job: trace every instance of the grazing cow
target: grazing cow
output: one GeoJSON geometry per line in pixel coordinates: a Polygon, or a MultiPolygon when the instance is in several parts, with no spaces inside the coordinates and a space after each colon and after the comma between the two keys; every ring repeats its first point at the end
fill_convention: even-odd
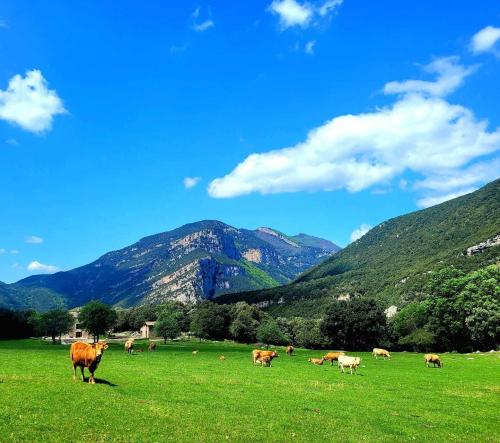
{"type": "Polygon", "coordinates": [[[361,358],[357,357],[353,357],[344,355],[342,355],[338,357],[338,362],[339,372],[341,369],[342,373],[345,373],[345,367],[349,367],[351,375],[357,374],[357,369],[361,362],[361,358]]]}
{"type": "Polygon", "coordinates": [[[130,339],[129,339],[125,342],[124,347],[126,351],[128,354],[132,354],[134,346],[134,339],[132,338],[130,339]]]}
{"type": "Polygon", "coordinates": [[[330,352],[323,356],[323,358],[324,360],[329,361],[331,362],[331,366],[333,366],[333,362],[336,361],[338,361],[339,356],[344,355],[346,354],[343,352],[330,352]]]}
{"type": "Polygon", "coordinates": [[[424,358],[426,366],[429,367],[429,364],[432,363],[434,368],[435,367],[441,368],[443,365],[440,359],[439,355],[435,354],[425,354],[424,358]]]}
{"type": "Polygon", "coordinates": [[[272,362],[272,357],[268,355],[265,355],[258,357],[256,360],[257,363],[261,364],[262,367],[267,366],[265,367],[270,367],[272,362]]]}
{"type": "Polygon", "coordinates": [[[386,358],[390,359],[391,357],[389,351],[386,350],[381,348],[373,348],[372,354],[377,360],[379,356],[380,356],[384,358],[384,361],[386,358]]]}
{"type": "Polygon", "coordinates": [[[286,347],[286,353],[288,356],[292,356],[294,352],[294,347],[290,345],[286,347]]]}
{"type": "Polygon", "coordinates": [[[219,358],[220,361],[224,361],[225,360],[225,356],[224,355],[220,355],[219,358]]]}
{"type": "Polygon", "coordinates": [[[151,352],[156,350],[156,346],[157,346],[155,342],[151,341],[150,341],[148,346],[148,350],[151,351],[151,352]]]}
{"type": "Polygon", "coordinates": [[[323,358],[320,359],[316,358],[310,358],[307,360],[315,365],[323,365],[323,362],[326,360],[323,358]]]}
{"type": "Polygon", "coordinates": [[[91,384],[95,384],[94,375],[95,370],[96,370],[104,352],[108,347],[107,342],[101,342],[90,344],[80,342],[76,342],[71,345],[70,354],[74,371],[74,380],[76,380],[76,368],[80,366],[83,381],[85,381],[84,368],[88,368],[90,373],[89,382],[91,384]]]}
{"type": "Polygon", "coordinates": [[[193,352],[192,350],[192,355],[197,355],[199,351],[198,350],[194,350],[193,352]]]}
{"type": "Polygon", "coordinates": [[[271,360],[278,357],[278,353],[276,351],[260,350],[253,350],[252,353],[252,358],[254,365],[256,364],[257,360],[261,358],[261,357],[268,356],[272,359],[271,360]]]}

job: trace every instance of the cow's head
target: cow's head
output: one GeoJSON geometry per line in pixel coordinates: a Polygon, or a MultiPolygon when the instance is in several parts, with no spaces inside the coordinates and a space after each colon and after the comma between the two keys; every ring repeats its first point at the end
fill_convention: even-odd
{"type": "Polygon", "coordinates": [[[277,351],[273,351],[273,353],[271,354],[273,358],[277,358],[278,356],[278,352],[277,351]]]}
{"type": "Polygon", "coordinates": [[[104,352],[104,350],[108,348],[108,344],[105,342],[97,342],[99,343],[95,343],[92,345],[96,352],[96,358],[100,360],[101,357],[104,352]]]}

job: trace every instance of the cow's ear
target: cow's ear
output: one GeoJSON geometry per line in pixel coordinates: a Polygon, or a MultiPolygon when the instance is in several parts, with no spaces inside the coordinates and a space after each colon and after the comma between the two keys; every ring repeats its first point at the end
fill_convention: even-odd
{"type": "Polygon", "coordinates": [[[109,345],[106,343],[104,343],[104,349],[108,349],[109,345]]]}

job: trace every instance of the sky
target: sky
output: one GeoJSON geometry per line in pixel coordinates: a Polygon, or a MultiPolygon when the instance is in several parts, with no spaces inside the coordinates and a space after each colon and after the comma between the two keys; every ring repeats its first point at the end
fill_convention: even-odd
{"type": "Polygon", "coordinates": [[[178,1],[55,1],[4,0],[0,7],[0,281],[13,282],[32,274],[67,270],[91,262],[104,253],[129,245],[141,238],[199,220],[214,219],[242,228],[271,227],[292,235],[303,232],[347,245],[386,219],[427,207],[474,190],[500,176],[500,6],[497,0],[470,3],[452,0],[415,2],[354,0],[178,1]]]}

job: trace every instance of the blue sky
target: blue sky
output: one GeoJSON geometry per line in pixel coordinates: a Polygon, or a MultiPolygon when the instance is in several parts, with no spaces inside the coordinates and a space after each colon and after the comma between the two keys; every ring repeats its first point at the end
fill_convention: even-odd
{"type": "Polygon", "coordinates": [[[448,1],[420,1],[413,4],[397,1],[322,0],[306,2],[295,0],[183,2],[139,1],[101,2],[54,2],[7,0],[0,5],[0,281],[12,282],[31,274],[71,268],[90,262],[105,252],[128,245],[142,237],[202,219],[217,219],[238,227],[270,226],[291,234],[306,232],[345,245],[368,227],[474,189],[500,175],[500,87],[500,7],[497,0],[475,3],[448,1]]]}

